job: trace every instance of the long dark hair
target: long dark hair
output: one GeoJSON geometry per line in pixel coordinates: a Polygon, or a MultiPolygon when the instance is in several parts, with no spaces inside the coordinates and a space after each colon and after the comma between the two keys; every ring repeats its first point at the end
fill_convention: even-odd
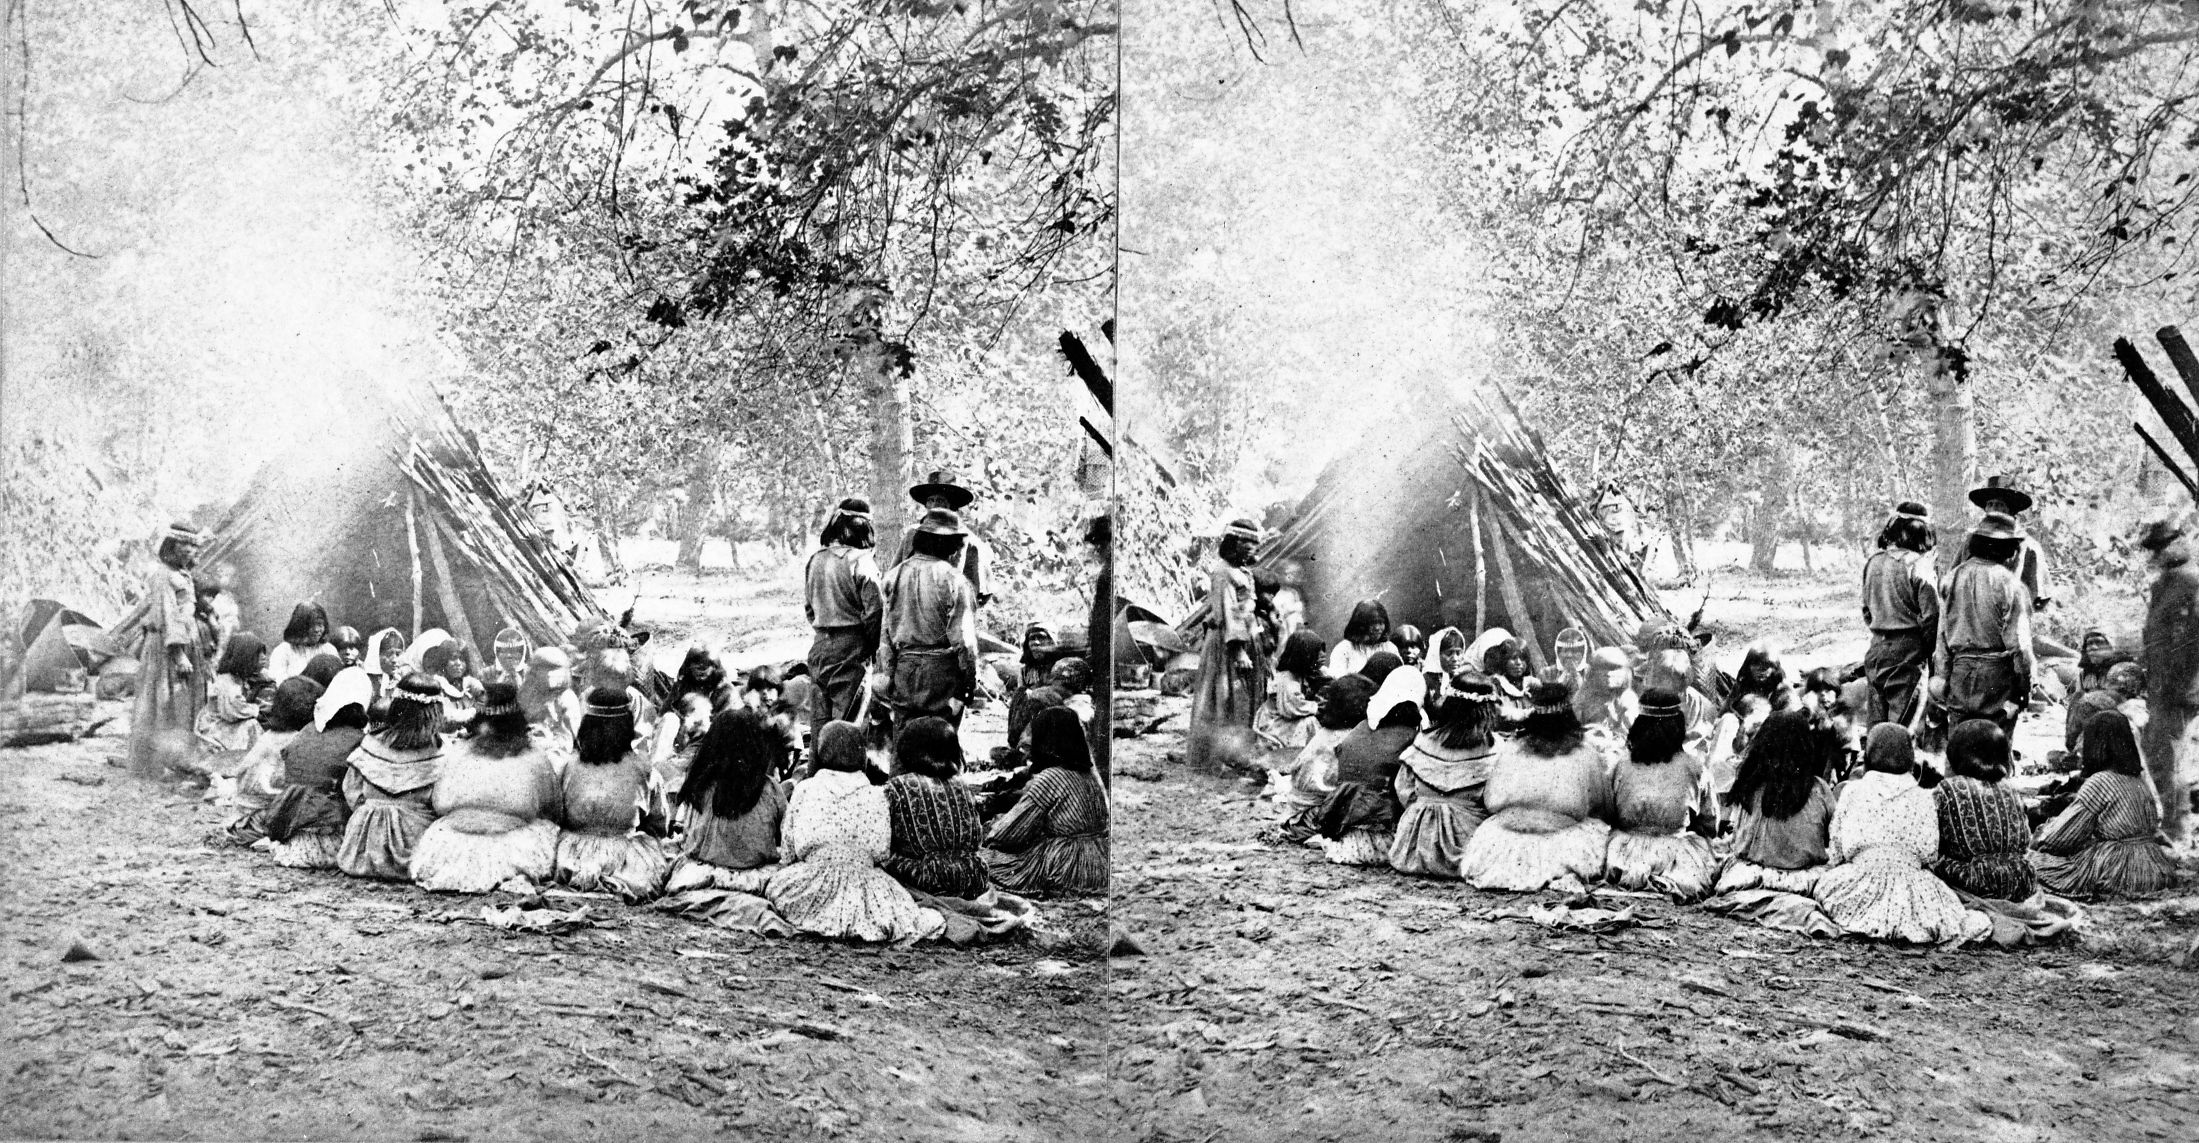
{"type": "Polygon", "coordinates": [[[760,800],[766,781],[784,765],[784,741],[770,729],[761,713],[743,706],[716,714],[704,736],[675,801],[698,811],[706,806],[719,818],[736,818],[749,812],[760,800]]]}
{"type": "Polygon", "coordinates": [[[866,499],[852,497],[843,499],[831,514],[821,533],[819,545],[828,547],[837,544],[853,548],[872,548],[875,544],[874,528],[869,518],[870,506],[866,499]]]}
{"type": "Polygon", "coordinates": [[[1222,561],[1233,567],[1244,567],[1253,563],[1257,556],[1258,545],[1256,541],[1240,536],[1225,536],[1218,545],[1217,554],[1222,561]]]}
{"type": "Polygon", "coordinates": [[[1490,745],[1493,741],[1495,703],[1478,701],[1457,695],[1449,695],[1435,706],[1431,713],[1433,724],[1429,733],[1444,748],[1457,750],[1476,749],[1490,745]]]}
{"type": "Polygon", "coordinates": [[[919,555],[924,555],[952,562],[961,551],[965,538],[960,535],[946,535],[918,530],[912,534],[912,553],[919,555]]]}
{"type": "Polygon", "coordinates": [[[2021,548],[2021,540],[2014,538],[1999,538],[1973,535],[1968,541],[1966,553],[1969,557],[2007,565],[2021,548]]]}
{"type": "Polygon", "coordinates": [[[1686,740],[1687,724],[1678,694],[1670,691],[1653,690],[1641,695],[1639,712],[1629,728],[1627,737],[1629,758],[1633,763],[1649,765],[1669,763],[1681,750],[1686,740]]]}
{"type": "Polygon", "coordinates": [[[1752,646],[1747,651],[1734,677],[1734,682],[1720,713],[1738,713],[1740,702],[1745,695],[1758,694],[1769,700],[1786,686],[1786,674],[1781,663],[1768,649],[1760,646],[1752,646]],[[1759,669],[1765,672],[1761,679],[1754,677],[1759,669]]]}
{"type": "Polygon", "coordinates": [[[1954,727],[1948,738],[1946,757],[1951,775],[1972,778],[1988,784],[1998,783],[2008,776],[2011,763],[2011,742],[2003,728],[1988,720],[1970,719],[1954,727]]]}
{"type": "Polygon", "coordinates": [[[263,715],[263,726],[270,732],[297,732],[311,725],[315,705],[325,689],[314,681],[298,675],[278,685],[263,715]]]}
{"type": "Polygon", "coordinates": [[[1535,709],[1523,720],[1516,740],[1524,752],[1540,757],[1556,757],[1579,749],[1585,741],[1585,729],[1575,711],[1568,705],[1560,709],[1535,709]]]}
{"type": "Polygon", "coordinates": [[[1367,599],[1358,602],[1354,607],[1343,632],[1343,639],[1354,644],[1365,645],[1386,640],[1390,629],[1389,617],[1385,606],[1377,599],[1367,599]],[[1374,637],[1374,631],[1377,624],[1381,626],[1382,636],[1374,637]]]}
{"type": "Polygon", "coordinates": [[[1067,707],[1049,707],[1039,712],[1033,719],[1030,732],[1030,753],[1035,770],[1056,767],[1087,774],[1093,770],[1093,763],[1081,722],[1075,713],[1067,707]]]}
{"type": "Polygon", "coordinates": [[[1378,687],[1363,675],[1354,673],[1330,681],[1319,693],[1317,721],[1322,727],[1332,730],[1346,730],[1365,719],[1368,707],[1378,687]]]}
{"type": "Polygon", "coordinates": [[[217,673],[229,675],[247,683],[257,677],[261,669],[259,659],[269,651],[266,645],[254,632],[241,631],[232,635],[225,647],[217,668],[217,673]]]}
{"type": "Polygon", "coordinates": [[[2087,778],[2097,773],[2110,772],[2142,777],[2146,771],[2134,730],[2127,716],[2117,710],[2104,710],[2092,716],[2085,724],[2082,734],[2082,776],[2087,778]]]}
{"type": "Polygon", "coordinates": [[[318,603],[302,602],[295,605],[291,616],[283,632],[284,641],[293,645],[304,645],[313,638],[314,630],[319,629],[321,639],[325,640],[331,628],[325,610],[318,603]]]}
{"type": "Polygon", "coordinates": [[[894,742],[891,772],[893,776],[913,774],[945,781],[960,771],[963,763],[963,753],[959,737],[953,725],[943,718],[928,716],[912,720],[901,729],[894,742]]]}
{"type": "Polygon", "coordinates": [[[1748,807],[1753,797],[1757,813],[1770,820],[1785,820],[1804,808],[1818,779],[1827,774],[1839,754],[1840,744],[1837,734],[1805,710],[1788,710],[1770,714],[1755,736],[1740,765],[1728,798],[1734,806],[1748,807]]]}
{"type": "Polygon", "coordinates": [[[577,761],[588,764],[607,764],[619,762],[631,752],[635,730],[635,720],[628,694],[622,690],[598,687],[587,693],[587,709],[576,731],[575,744],[577,761]]]}
{"type": "Polygon", "coordinates": [[[518,685],[507,681],[486,684],[482,703],[471,721],[471,750],[478,755],[490,758],[513,757],[525,752],[532,747],[528,718],[518,702],[518,685]]]}
{"type": "Polygon", "coordinates": [[[1927,521],[1908,517],[1892,518],[1878,536],[1877,546],[1882,549],[1892,547],[1920,553],[1931,552],[1935,546],[1936,540],[1927,521]]]}
{"type": "Polygon", "coordinates": [[[1384,643],[1383,648],[1370,654],[1361,667],[1359,673],[1368,678],[1379,687],[1391,672],[1403,668],[1404,664],[1401,656],[1384,643]]]}
{"type": "Polygon", "coordinates": [[[720,689],[727,679],[727,673],[718,660],[705,649],[698,646],[689,648],[677,673],[673,696],[675,704],[688,694],[698,694],[715,703],[720,689]]]}
{"type": "Polygon", "coordinates": [[[388,712],[380,737],[388,747],[399,750],[419,750],[439,745],[443,722],[440,681],[422,672],[415,671],[399,681],[397,693],[388,700],[388,712]]]}
{"type": "Polygon", "coordinates": [[[1390,633],[1389,642],[1409,665],[1419,665],[1425,663],[1428,658],[1427,636],[1418,628],[1410,624],[1401,624],[1390,633]],[[1417,660],[1406,652],[1415,650],[1420,653],[1417,660]]]}
{"type": "Polygon", "coordinates": [[[1325,659],[1325,644],[1317,632],[1301,627],[1286,639],[1276,664],[1277,672],[1287,672],[1306,683],[1309,690],[1317,689],[1321,683],[1325,659]]]}

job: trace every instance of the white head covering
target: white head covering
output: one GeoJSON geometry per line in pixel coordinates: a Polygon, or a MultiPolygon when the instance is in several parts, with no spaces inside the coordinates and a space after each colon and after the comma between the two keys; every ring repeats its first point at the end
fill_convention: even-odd
{"type": "Polygon", "coordinates": [[[1366,724],[1369,729],[1375,729],[1386,716],[1399,704],[1411,704],[1424,723],[1425,719],[1423,707],[1427,693],[1427,682],[1421,672],[1408,666],[1400,666],[1387,674],[1375,695],[1368,703],[1366,724]]]}
{"type": "MultiPolygon", "coordinates": [[[[1441,669],[1441,648],[1446,637],[1455,634],[1459,636],[1462,643],[1466,642],[1462,631],[1455,626],[1442,629],[1429,638],[1427,653],[1424,658],[1422,666],[1427,673],[1439,673],[1441,669]]],[[[1480,670],[1480,663],[1472,659],[1472,645],[1467,643],[1466,648],[1469,659],[1469,666],[1476,670],[1480,670]]]]}
{"type": "Polygon", "coordinates": [[[455,637],[443,628],[431,628],[421,633],[408,647],[401,657],[401,661],[410,672],[422,670],[422,661],[426,652],[436,646],[453,641],[455,637]]]}
{"type": "Polygon", "coordinates": [[[339,672],[316,702],[314,710],[314,725],[316,730],[325,730],[329,719],[346,705],[358,705],[363,709],[370,708],[374,697],[374,684],[363,667],[353,666],[339,672]]]}
{"type": "Polygon", "coordinates": [[[402,633],[393,627],[386,627],[374,633],[369,639],[361,665],[368,674],[374,676],[382,675],[382,652],[388,638],[392,636],[403,638],[402,633]]]}
{"type": "Polygon", "coordinates": [[[1493,627],[1482,633],[1470,643],[1467,649],[1469,664],[1479,671],[1489,650],[1499,644],[1512,640],[1513,636],[1505,629],[1493,627]]]}

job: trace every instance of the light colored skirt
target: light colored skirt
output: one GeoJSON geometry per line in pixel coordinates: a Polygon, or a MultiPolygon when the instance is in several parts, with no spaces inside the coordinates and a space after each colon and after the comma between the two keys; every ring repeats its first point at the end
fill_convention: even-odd
{"type": "Polygon", "coordinates": [[[1814,897],[1819,878],[1826,867],[1822,864],[1796,869],[1786,869],[1758,864],[1735,857],[1728,857],[1718,876],[1714,891],[1719,895],[1750,890],[1768,890],[1814,897]]]}
{"type": "Polygon", "coordinates": [[[411,880],[409,863],[415,845],[435,820],[433,811],[415,802],[368,800],[355,809],[346,824],[338,856],[338,867],[351,876],[394,881],[411,880]]]}
{"type": "Polygon", "coordinates": [[[1603,868],[1606,880],[1630,890],[1650,890],[1661,892],[1684,904],[1708,895],[1718,874],[1718,861],[1707,838],[1691,832],[1663,833],[1639,833],[1616,829],[1609,835],[1603,868]]]}
{"type": "Polygon", "coordinates": [[[287,841],[269,841],[268,851],[271,858],[276,864],[291,868],[308,869],[340,869],[339,857],[344,835],[336,832],[318,833],[300,832],[287,841]]]}
{"type": "Polygon", "coordinates": [[[1327,860],[1334,864],[1365,866],[1388,865],[1396,831],[1359,829],[1347,831],[1341,839],[1323,841],[1322,847],[1327,860]]]}
{"type": "Polygon", "coordinates": [[[409,865],[414,882],[426,890],[442,892],[485,893],[516,877],[532,881],[547,880],[554,865],[559,831],[553,823],[539,819],[502,833],[481,834],[460,832],[445,818],[432,824],[415,846],[409,865]]]}
{"type": "Polygon", "coordinates": [[[806,860],[782,866],[769,879],[765,894],[774,910],[798,931],[826,937],[847,938],[868,942],[901,942],[919,940],[942,934],[946,923],[939,911],[920,907],[905,887],[859,853],[826,850],[806,860]]]}
{"type": "Polygon", "coordinates": [[[1423,795],[1415,798],[1401,812],[1387,856],[1388,864],[1401,873],[1452,879],[1460,877],[1460,862],[1471,837],[1486,819],[1481,800],[1481,788],[1477,787],[1449,795],[1423,795]]]}
{"type": "Polygon", "coordinates": [[[557,882],[582,891],[608,891],[627,901],[641,901],[655,895],[666,878],[670,863],[659,840],[642,834],[595,834],[561,829],[557,835],[552,874],[557,882]]]}
{"type": "Polygon", "coordinates": [[[1523,892],[1552,888],[1578,892],[1602,873],[1611,827],[1599,819],[1589,818],[1555,830],[1540,829],[1549,815],[1522,815],[1509,810],[1494,815],[1475,830],[1460,858],[1460,877],[1477,888],[1523,892]]]}
{"type": "Polygon", "coordinates": [[[1989,936],[1992,922],[1981,912],[1965,908],[1954,890],[1907,855],[1883,846],[1863,851],[1853,862],[1829,867],[1819,876],[1815,896],[1833,922],[1849,933],[1882,939],[1924,944],[1959,942],[1989,936]]]}

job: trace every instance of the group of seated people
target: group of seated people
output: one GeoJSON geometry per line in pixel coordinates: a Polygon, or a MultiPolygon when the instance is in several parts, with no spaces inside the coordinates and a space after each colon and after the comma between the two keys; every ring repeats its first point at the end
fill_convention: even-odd
{"type": "Polygon", "coordinates": [[[200,763],[235,811],[227,836],[284,864],[471,894],[559,885],[637,902],[703,889],[747,894],[760,930],[890,942],[940,936],[945,914],[982,915],[1005,900],[1027,913],[1025,898],[1104,896],[1108,882],[1108,809],[1075,704],[1038,698],[1020,730],[1015,771],[970,781],[958,730],[941,718],[913,718],[883,734],[840,721],[809,728],[800,678],[759,666],[737,682],[705,649],[691,649],[674,677],[636,665],[634,638],[614,623],[585,626],[567,646],[531,650],[516,630],[498,637],[493,667],[476,677],[462,644],[437,631],[409,642],[392,630],[362,641],[346,628],[322,645],[326,621],[307,614],[284,643],[303,646],[279,664],[249,631],[229,635],[199,723],[200,763]]]}
{"type": "Polygon", "coordinates": [[[1389,646],[1338,646],[1323,662],[1319,637],[1303,629],[1286,639],[1255,728],[1265,748],[1278,818],[1264,835],[1276,843],[1318,845],[1330,860],[1510,891],[1579,890],[1596,883],[1652,892],[1807,931],[1926,943],[2052,935],[2073,924],[2076,900],[2148,894],[2176,885],[2181,873],[2157,833],[2160,816],[2129,716],[2112,707],[2090,711],[2073,753],[2082,769],[2065,806],[2036,830],[2021,796],[2003,783],[2015,766],[2009,736],[1991,721],[1962,722],[1945,734],[1944,772],[1923,759],[1905,726],[1852,727],[1837,682],[1819,677],[1791,687],[1774,659],[1753,649],[1720,708],[1699,693],[1696,638],[1677,625],[1645,630],[1632,648],[1601,648],[1575,673],[1554,667],[1526,680],[1520,644],[1503,631],[1470,643],[1453,629],[1423,643],[1409,627],[1389,646]]]}

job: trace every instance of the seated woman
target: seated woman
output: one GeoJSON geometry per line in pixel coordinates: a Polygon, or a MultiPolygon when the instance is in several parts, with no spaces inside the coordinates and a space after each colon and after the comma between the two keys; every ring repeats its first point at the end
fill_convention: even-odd
{"type": "Polygon", "coordinates": [[[1769,714],[1743,754],[1729,796],[1734,822],[1732,849],[1715,884],[1717,894],[1759,889],[1804,895],[1813,894],[1827,858],[1835,789],[1827,779],[1841,760],[1842,744],[1838,731],[1799,708],[1769,714]]]}
{"type": "Polygon", "coordinates": [[[1336,788],[1338,761],[1334,750],[1348,732],[1363,720],[1377,687],[1363,676],[1355,673],[1333,679],[1320,693],[1316,714],[1316,727],[1308,742],[1289,763],[1274,775],[1284,783],[1275,799],[1279,820],[1268,840],[1297,846],[1318,836],[1321,811],[1336,788]]]}
{"type": "Polygon", "coordinates": [[[263,730],[251,748],[245,752],[232,787],[223,801],[234,811],[226,830],[230,841],[240,845],[251,845],[264,836],[265,811],[284,786],[280,752],[314,722],[315,705],[323,694],[323,688],[301,676],[279,683],[261,715],[263,730]]]}
{"type": "MultiPolygon", "coordinates": [[[[714,720],[714,709],[706,693],[688,692],[675,698],[665,717],[659,719],[649,742],[648,756],[660,789],[668,799],[684,786],[695,757],[714,720]]],[[[677,827],[667,805],[666,816],[676,837],[677,827]]]]}
{"type": "Polygon", "coordinates": [[[2110,710],[2095,714],[2084,728],[2082,742],[2082,783],[2070,805],[2040,832],[2030,859],[2040,882],[2053,893],[2070,897],[2091,898],[2148,894],[2176,884],[2177,868],[2156,835],[2160,823],[2158,798],[2148,783],[2132,723],[2122,712],[2110,710]]]}
{"type": "Polygon", "coordinates": [[[1687,720],[1678,693],[1654,689],[1642,695],[1626,741],[1627,755],[1612,772],[1613,829],[1606,848],[1604,877],[1625,889],[1661,891],[1679,903],[1691,902],[1708,895],[1718,874],[1718,863],[1707,837],[1690,829],[1701,807],[1701,762],[1685,750],[1687,720]]]}
{"type": "Polygon", "coordinates": [[[1420,734],[1400,758],[1396,789],[1402,805],[1388,857],[1390,867],[1407,874],[1456,879],[1466,844],[1488,814],[1482,798],[1495,752],[1496,699],[1493,684],[1474,675],[1460,675],[1454,682],[1461,692],[1444,698],[1434,707],[1431,728],[1420,734]]]}
{"type": "Polygon", "coordinates": [[[476,701],[469,688],[480,684],[470,675],[470,666],[464,645],[454,639],[429,647],[421,656],[421,669],[436,679],[444,712],[445,725],[456,728],[470,725],[474,716],[476,701]]]}
{"type": "Polygon", "coordinates": [[[1756,737],[1773,713],[1769,699],[1759,694],[1746,694],[1737,697],[1714,725],[1705,777],[1705,792],[1710,799],[1720,833],[1731,830],[1737,822],[1741,809],[1733,794],[1742,765],[1756,737]]]}
{"type": "MultiPolygon", "coordinates": [[[[940,897],[977,898],[989,888],[985,867],[977,852],[984,832],[971,794],[957,778],[964,759],[956,728],[942,718],[917,718],[902,728],[895,741],[892,776],[885,786],[891,832],[890,854],[880,865],[907,888],[940,897]]],[[[1081,737],[1081,727],[1065,708],[1053,708],[1061,714],[1044,712],[1035,720],[1030,742],[1034,768],[1053,765],[1062,746],[1058,739],[1063,732],[1081,737]]]]}
{"type": "Polygon", "coordinates": [[[405,673],[405,655],[408,645],[404,635],[394,628],[383,628],[369,638],[361,665],[375,685],[375,698],[386,698],[391,694],[405,673]]]}
{"type": "Polygon", "coordinates": [[[557,845],[561,787],[518,706],[515,683],[489,683],[467,739],[446,755],[431,801],[437,817],[416,844],[409,863],[413,881],[429,891],[485,893],[515,878],[534,883],[549,877],[557,845]]]}
{"type": "Polygon", "coordinates": [[[1611,793],[1607,760],[1589,741],[1574,709],[1572,688],[1558,677],[1540,679],[1531,692],[1534,704],[1516,737],[1498,747],[1483,797],[1491,816],[1476,829],[1460,858],[1460,877],[1478,888],[1526,892],[1555,887],[1578,891],[1603,871],[1610,830],[1605,820],[1611,793]]]}
{"type": "Polygon", "coordinates": [[[663,883],[670,863],[658,838],[644,831],[659,803],[655,779],[646,759],[636,751],[635,715],[629,690],[602,687],[589,691],[575,742],[573,759],[561,773],[562,809],[552,877],[558,882],[583,891],[608,891],[631,903],[654,895],[663,883]]]}
{"type": "Polygon", "coordinates": [[[573,690],[569,655],[560,647],[545,647],[534,652],[529,661],[529,670],[520,684],[519,701],[534,734],[546,743],[553,766],[561,770],[570,753],[571,744],[578,730],[582,703],[573,690]]]}
{"type": "Polygon", "coordinates": [[[1395,790],[1401,757],[1422,731],[1425,679],[1417,670],[1402,666],[1388,673],[1367,708],[1367,717],[1336,745],[1337,786],[1320,812],[1320,823],[1324,852],[1332,863],[1357,865],[1386,865],[1401,807],[1395,790]]]}
{"type": "Polygon", "coordinates": [[[343,626],[337,628],[330,636],[329,643],[344,668],[363,667],[367,650],[366,638],[355,627],[343,626]]]}
{"type": "Polygon", "coordinates": [[[302,730],[279,752],[280,789],[261,818],[261,825],[270,843],[270,855],[276,863],[291,868],[335,869],[349,811],[342,789],[352,755],[362,744],[368,724],[368,708],[375,702],[372,684],[364,674],[347,672],[339,677],[314,705],[313,724],[302,730]]]}
{"type": "Polygon", "coordinates": [[[862,732],[850,723],[832,720],[817,730],[810,775],[796,783],[785,814],[782,850],[788,862],[770,876],[764,892],[775,911],[798,930],[821,936],[879,942],[926,938],[944,931],[946,920],[937,910],[921,907],[901,884],[878,866],[891,855],[890,812],[885,793],[864,773],[867,761],[862,732]]]}
{"type": "Polygon", "coordinates": [[[1269,756],[1295,756],[1314,735],[1320,688],[1328,681],[1322,673],[1322,642],[1318,634],[1302,628],[1287,639],[1279,655],[1264,701],[1254,712],[1253,728],[1257,741],[1269,756]]]}
{"type": "Polygon", "coordinates": [[[668,892],[703,887],[732,888],[760,894],[767,876],[781,860],[781,828],[788,801],[787,786],[776,778],[786,765],[784,744],[759,711],[736,705],[714,714],[682,783],[671,798],[681,860],[668,877],[668,892]]]}
{"type": "Polygon", "coordinates": [[[338,855],[338,867],[351,876],[398,881],[409,880],[412,850],[433,820],[432,791],[440,776],[443,751],[441,691],[434,678],[417,671],[404,677],[391,701],[387,724],[363,741],[350,757],[342,788],[350,813],[338,855]]]}
{"type": "Polygon", "coordinates": [[[1932,790],[1939,833],[1939,855],[1933,870],[1954,889],[1974,897],[2009,902],[2024,902],[2037,891],[2037,879],[2027,859],[2032,834],[2022,798],[2002,784],[2011,767],[2011,742],[1998,725],[1986,720],[1969,720],[1955,726],[1949,736],[1947,759],[1950,775],[1932,790]]]}
{"type": "Polygon", "coordinates": [[[1623,751],[1628,739],[1629,730],[1640,708],[1627,652],[1617,647],[1607,646],[1594,651],[1584,667],[1574,700],[1574,709],[1583,726],[1602,748],[1615,754],[1623,751]]]}
{"type": "Polygon", "coordinates": [[[1487,681],[1480,673],[1477,665],[1468,662],[1467,651],[1468,641],[1457,627],[1445,627],[1430,637],[1428,655],[1420,667],[1428,682],[1428,705],[1431,710],[1443,699],[1460,693],[1456,681],[1471,676],[1487,681]]]}
{"type": "Polygon", "coordinates": [[[1386,608],[1379,600],[1367,599],[1356,603],[1344,629],[1343,636],[1331,652],[1326,663],[1327,674],[1333,678],[1360,671],[1370,656],[1379,651],[1392,650],[1389,643],[1390,625],[1386,608]]]}
{"type": "Polygon", "coordinates": [[[301,673],[306,664],[319,654],[336,655],[335,648],[326,641],[331,629],[325,610],[317,603],[303,602],[296,605],[283,633],[283,642],[272,648],[267,673],[271,680],[277,683],[301,673]]]}
{"type": "Polygon", "coordinates": [[[1983,913],[1965,908],[1956,893],[1927,868],[1938,857],[1940,837],[1933,795],[1916,784],[1914,748],[1906,728],[1881,723],[1870,730],[1865,751],[1865,772],[1839,789],[1830,829],[1829,866],[1819,878],[1814,895],[1832,921],[1848,932],[1880,939],[1932,944],[1973,939],[1989,934],[1992,922],[1983,913]]]}
{"type": "Polygon", "coordinates": [[[1092,773],[1092,761],[1082,730],[1072,712],[1061,707],[1034,718],[1033,747],[1044,736],[1049,765],[1033,777],[1015,806],[992,826],[981,855],[993,884],[1010,892],[1028,896],[1089,897],[1106,895],[1109,883],[1109,809],[1104,791],[1092,773]]]}
{"type": "Polygon", "coordinates": [[[1425,665],[1428,655],[1428,637],[1417,627],[1410,624],[1400,624],[1392,633],[1389,641],[1405,665],[1418,671],[1425,665]]]}
{"type": "Polygon", "coordinates": [[[258,637],[249,631],[232,634],[206,690],[204,703],[196,716],[194,727],[201,753],[197,766],[210,776],[227,776],[236,773],[245,755],[261,733],[260,701],[274,685],[267,680],[268,651],[258,637]]]}

